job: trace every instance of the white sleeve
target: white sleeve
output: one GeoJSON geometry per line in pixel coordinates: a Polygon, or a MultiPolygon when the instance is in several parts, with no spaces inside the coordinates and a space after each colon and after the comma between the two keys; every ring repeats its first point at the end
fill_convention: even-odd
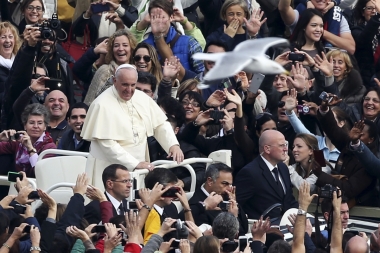
{"type": "Polygon", "coordinates": [[[340,23],[340,34],[347,33],[351,33],[351,31],[349,27],[349,25],[346,19],[343,15],[342,13],[342,19],[340,23]]]}
{"type": "Polygon", "coordinates": [[[139,161],[134,157],[123,149],[116,141],[112,140],[97,140],[98,145],[106,158],[113,164],[121,164],[127,167],[129,171],[133,171],[139,163],[141,161],[139,161]]]}
{"type": "Polygon", "coordinates": [[[293,23],[289,25],[289,29],[292,34],[298,22],[299,18],[299,14],[298,10],[294,9],[293,9],[295,16],[294,22],[293,23]]]}
{"type": "Polygon", "coordinates": [[[315,185],[317,178],[314,174],[312,174],[308,177],[305,179],[303,178],[295,171],[294,166],[290,166],[288,167],[289,169],[290,177],[292,185],[296,187],[299,190],[300,187],[303,182],[305,182],[309,183],[310,187],[310,192],[313,192],[316,186],[315,185]]]}
{"type": "Polygon", "coordinates": [[[352,5],[353,7],[355,3],[356,5],[357,0],[342,0],[340,4],[339,3],[339,7],[343,10],[347,9],[348,8],[352,9],[352,5]]]}

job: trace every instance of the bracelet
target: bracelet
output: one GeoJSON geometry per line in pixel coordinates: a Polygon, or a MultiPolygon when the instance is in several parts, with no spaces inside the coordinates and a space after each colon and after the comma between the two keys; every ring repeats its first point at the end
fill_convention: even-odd
{"type": "Polygon", "coordinates": [[[2,246],[8,248],[10,251],[11,247],[10,246],[5,243],[4,242],[2,246]]]}
{"type": "Polygon", "coordinates": [[[186,17],[185,16],[185,20],[179,23],[182,25],[183,26],[188,22],[188,18],[186,17]]]}
{"type": "Polygon", "coordinates": [[[190,209],[183,209],[184,213],[189,212],[193,211],[190,209]]]}
{"type": "Polygon", "coordinates": [[[163,37],[165,35],[162,33],[158,36],[154,36],[154,40],[157,40],[163,37]]]}

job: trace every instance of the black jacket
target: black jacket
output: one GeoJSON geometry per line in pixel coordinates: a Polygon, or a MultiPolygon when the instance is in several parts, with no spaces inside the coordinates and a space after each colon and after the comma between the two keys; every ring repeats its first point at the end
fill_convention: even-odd
{"type": "Polygon", "coordinates": [[[370,82],[372,77],[375,73],[375,67],[374,56],[372,46],[372,42],[374,38],[378,33],[378,29],[380,25],[380,14],[376,14],[376,15],[371,17],[371,18],[366,25],[362,24],[355,26],[351,28],[351,32],[356,44],[355,54],[354,55],[360,68],[360,72],[363,82],[366,87],[370,87],[370,82]]]}
{"type": "MultiPolygon", "coordinates": [[[[192,214],[196,225],[199,226],[203,224],[207,224],[212,225],[215,218],[223,211],[219,210],[207,210],[198,202],[203,202],[207,197],[199,186],[194,193],[194,194],[189,200],[190,209],[192,210],[192,214]]],[[[239,212],[238,216],[239,224],[239,235],[245,235],[248,230],[248,221],[246,216],[243,210],[239,206],[239,212]]],[[[184,219],[184,213],[185,212],[181,211],[180,216],[181,219],[184,219]]]]}
{"type": "Polygon", "coordinates": [[[63,134],[60,140],[58,145],[58,149],[75,151],[84,152],[89,152],[89,150],[91,142],[87,141],[83,139],[79,142],[78,146],[75,148],[74,140],[73,139],[74,131],[71,129],[70,129],[63,134]]]}
{"type": "Polygon", "coordinates": [[[350,105],[362,101],[362,97],[366,91],[366,89],[363,84],[362,79],[359,72],[357,70],[353,69],[348,73],[347,77],[341,81],[345,83],[337,82],[335,82],[339,90],[339,84],[343,85],[343,86],[339,92],[339,98],[342,98],[344,102],[350,105]]]}
{"type": "MultiPolygon", "coordinates": [[[[72,25],[72,31],[75,36],[82,37],[84,34],[84,32],[87,24],[90,32],[90,37],[91,45],[95,47],[95,42],[98,37],[98,32],[101,19],[101,16],[97,15],[93,15],[88,19],[84,19],[82,14],[77,19],[72,25]]],[[[123,22],[127,27],[131,27],[133,23],[137,20],[138,16],[138,12],[136,8],[132,6],[127,6],[123,4],[122,3],[122,7],[126,10],[124,16],[120,17],[123,22]]]]}

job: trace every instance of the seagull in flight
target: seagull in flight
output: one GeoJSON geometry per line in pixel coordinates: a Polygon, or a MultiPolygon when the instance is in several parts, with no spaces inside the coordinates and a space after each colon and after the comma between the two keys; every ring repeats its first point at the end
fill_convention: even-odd
{"type": "Polygon", "coordinates": [[[233,76],[241,70],[251,73],[274,74],[279,74],[287,71],[278,63],[268,58],[265,53],[271,47],[288,47],[289,43],[288,40],[281,38],[264,38],[252,40],[247,40],[237,45],[232,52],[212,53],[197,53],[192,56],[194,60],[203,60],[215,62],[214,67],[205,74],[204,79],[205,84],[199,84],[205,88],[210,81],[224,79],[233,76]]]}

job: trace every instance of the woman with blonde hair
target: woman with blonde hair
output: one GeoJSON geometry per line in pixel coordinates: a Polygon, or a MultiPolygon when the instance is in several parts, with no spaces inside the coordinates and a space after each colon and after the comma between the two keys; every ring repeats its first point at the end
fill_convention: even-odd
{"type": "Polygon", "coordinates": [[[17,28],[7,21],[3,22],[0,22],[0,109],[3,102],[3,97],[7,87],[5,87],[6,81],[8,77],[9,73],[14,61],[16,55],[21,45],[20,37],[19,37],[17,28]]]}
{"type": "Polygon", "coordinates": [[[84,101],[89,106],[95,98],[102,93],[102,92],[113,84],[112,77],[117,67],[122,64],[131,63],[132,57],[132,53],[136,46],[136,41],[133,35],[129,31],[125,30],[118,30],[108,39],[107,48],[107,53],[105,57],[105,64],[100,67],[96,72],[93,78],[84,101]]]}
{"type": "Polygon", "coordinates": [[[199,93],[201,96],[202,94],[202,90],[198,89],[197,85],[199,84],[199,81],[195,79],[189,79],[181,83],[180,87],[178,88],[176,96],[177,98],[181,96],[181,94],[182,94],[187,91],[193,91],[199,93]]]}
{"type": "Polygon", "coordinates": [[[346,50],[336,49],[328,52],[326,57],[329,62],[332,58],[333,66],[333,72],[335,85],[338,87],[339,92],[338,97],[342,99],[346,104],[351,105],[358,102],[361,102],[363,96],[366,91],[360,73],[354,68],[351,59],[346,50]]]}

